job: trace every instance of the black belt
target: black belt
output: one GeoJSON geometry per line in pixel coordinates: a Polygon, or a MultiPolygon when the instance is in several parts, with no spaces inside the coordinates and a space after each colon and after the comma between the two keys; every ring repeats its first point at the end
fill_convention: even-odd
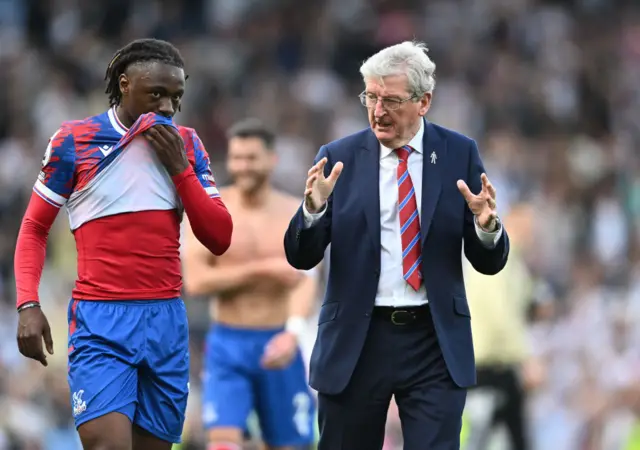
{"type": "Polygon", "coordinates": [[[426,304],[421,306],[409,307],[390,307],[384,306],[374,307],[372,317],[384,320],[396,325],[405,325],[430,321],[431,315],[429,306],[426,304]]]}

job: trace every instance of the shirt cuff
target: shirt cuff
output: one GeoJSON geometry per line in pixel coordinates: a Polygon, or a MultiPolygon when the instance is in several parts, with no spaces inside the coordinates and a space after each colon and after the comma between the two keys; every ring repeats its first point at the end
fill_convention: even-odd
{"type": "Polygon", "coordinates": [[[304,223],[305,229],[307,229],[314,225],[325,213],[327,208],[326,203],[321,211],[313,214],[308,211],[304,202],[302,207],[304,219],[304,223]]]}
{"type": "Polygon", "coordinates": [[[482,229],[478,223],[476,218],[474,215],[474,222],[476,233],[479,239],[484,246],[489,249],[495,248],[499,240],[502,235],[503,229],[501,222],[498,222],[498,228],[492,232],[488,232],[482,229]]]}

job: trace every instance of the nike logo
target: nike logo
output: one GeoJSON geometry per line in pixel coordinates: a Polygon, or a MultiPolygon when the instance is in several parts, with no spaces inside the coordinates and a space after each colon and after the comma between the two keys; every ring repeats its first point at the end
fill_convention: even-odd
{"type": "Polygon", "coordinates": [[[109,155],[112,151],[114,148],[114,146],[111,146],[105,145],[100,147],[99,148],[99,149],[105,157],[109,155]]]}

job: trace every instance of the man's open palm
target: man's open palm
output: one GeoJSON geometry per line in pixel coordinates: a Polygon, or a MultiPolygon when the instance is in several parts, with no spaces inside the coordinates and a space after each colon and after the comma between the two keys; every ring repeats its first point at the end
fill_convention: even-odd
{"type": "Polygon", "coordinates": [[[327,163],[327,157],[323,158],[308,171],[308,177],[304,194],[305,198],[305,205],[308,211],[313,214],[319,212],[324,206],[327,200],[331,194],[342,171],[343,167],[343,162],[336,163],[328,177],[324,176],[324,168],[327,163]]]}
{"type": "Polygon", "coordinates": [[[481,174],[482,188],[480,194],[473,194],[466,183],[462,180],[458,180],[457,186],[464,198],[469,208],[476,218],[479,225],[484,229],[490,231],[495,231],[497,217],[496,202],[496,192],[485,173],[481,174]]]}

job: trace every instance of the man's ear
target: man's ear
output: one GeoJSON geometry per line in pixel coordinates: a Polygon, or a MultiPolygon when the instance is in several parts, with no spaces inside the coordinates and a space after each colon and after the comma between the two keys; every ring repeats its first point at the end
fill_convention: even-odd
{"type": "Polygon", "coordinates": [[[119,80],[119,89],[123,96],[128,95],[130,87],[130,82],[127,76],[124,73],[120,75],[119,80]]]}

